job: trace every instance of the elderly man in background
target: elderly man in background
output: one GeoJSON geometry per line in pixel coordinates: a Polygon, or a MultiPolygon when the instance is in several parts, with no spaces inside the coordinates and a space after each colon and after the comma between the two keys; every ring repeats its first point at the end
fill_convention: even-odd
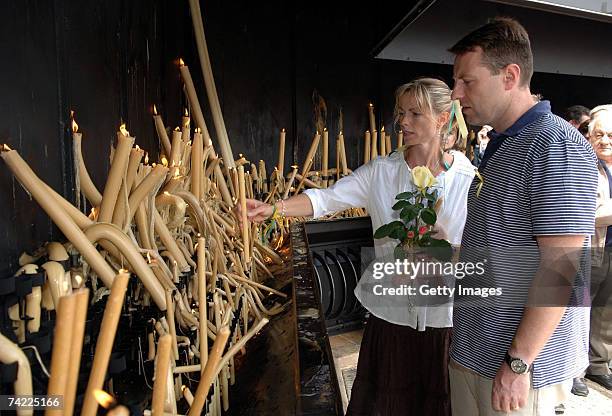
{"type": "Polygon", "coordinates": [[[586,373],[586,377],[604,387],[608,390],[612,390],[612,375],[609,364],[612,359],[612,270],[611,265],[612,241],[612,104],[595,107],[591,113],[591,121],[589,125],[589,140],[593,147],[599,162],[598,167],[599,175],[597,197],[595,235],[592,241],[593,253],[593,262],[591,292],[592,304],[590,326],[589,366],[586,373]]]}

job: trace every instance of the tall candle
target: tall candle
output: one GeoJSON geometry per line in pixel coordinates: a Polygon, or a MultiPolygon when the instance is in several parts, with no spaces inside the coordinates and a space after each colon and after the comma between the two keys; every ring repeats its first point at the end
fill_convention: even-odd
{"type": "Polygon", "coordinates": [[[181,129],[183,133],[183,141],[186,142],[191,139],[190,138],[190,119],[189,112],[187,108],[184,109],[184,114],[182,118],[181,129]]]}
{"type": "Polygon", "coordinates": [[[178,264],[181,271],[185,271],[189,270],[189,266],[186,260],[177,244],[175,239],[173,238],[171,234],[158,211],[154,207],[153,211],[154,219],[154,227],[155,231],[159,236],[162,243],[166,248],[172,255],[176,260],[178,264]]]}
{"type": "Polygon", "coordinates": [[[292,171],[288,181],[286,185],[285,191],[283,195],[283,199],[287,199],[288,195],[293,184],[298,171],[298,167],[297,165],[293,165],[292,167],[292,171]]]}
{"type": "Polygon", "coordinates": [[[172,144],[169,163],[170,163],[170,167],[178,167],[182,149],[182,133],[177,126],[172,133],[172,144]]]}
{"type": "Polygon", "coordinates": [[[191,161],[191,192],[199,202],[201,197],[203,170],[203,151],[204,153],[202,133],[197,129],[196,129],[192,146],[191,161]]]}
{"type": "Polygon", "coordinates": [[[302,179],[295,190],[294,194],[298,194],[304,182],[304,179],[306,179],[306,175],[310,168],[313,162],[314,157],[317,151],[321,136],[317,131],[312,142],[308,153],[303,166],[302,173],[302,179]]]}
{"type": "Polygon", "coordinates": [[[385,141],[386,145],[385,147],[386,151],[386,155],[388,155],[391,151],[391,135],[389,134],[385,134],[385,141]]]}
{"type": "MultiPolygon", "coordinates": [[[[168,324],[169,328],[169,332],[172,338],[172,348],[174,356],[174,361],[179,359],[178,347],[176,339],[176,329],[174,313],[174,301],[172,297],[172,293],[169,289],[165,291],[166,299],[166,317],[168,324]]],[[[174,262],[174,268],[176,271],[176,262],[174,262]]]]}
{"type": "Polygon", "coordinates": [[[381,156],[385,156],[387,154],[386,149],[386,136],[384,128],[384,126],[383,125],[380,131],[380,154],[381,156]]]}
{"type": "Polygon", "coordinates": [[[89,241],[82,231],[68,215],[59,203],[55,199],[56,195],[35,174],[15,150],[10,150],[5,144],[1,151],[0,155],[20,182],[34,198],[67,238],[83,256],[87,262],[102,280],[107,287],[111,286],[115,273],[102,256],[89,241]]]}
{"type": "Polygon", "coordinates": [[[378,132],[374,129],[372,133],[371,147],[370,160],[371,160],[375,159],[378,155],[378,149],[377,151],[378,143],[378,132]]]}
{"type": "Polygon", "coordinates": [[[206,296],[207,292],[206,273],[206,249],[205,245],[206,241],[203,237],[198,237],[197,256],[197,262],[198,266],[197,271],[198,282],[199,314],[199,344],[200,360],[203,370],[208,359],[208,349],[207,324],[208,320],[207,315],[207,300],[206,296]]]}
{"type": "Polygon", "coordinates": [[[113,283],[105,308],[97,341],[91,371],[84,398],[84,402],[81,415],[86,416],[96,416],[98,404],[95,399],[94,390],[98,390],[102,388],[107,370],[123,304],[129,278],[129,273],[125,270],[120,270],[113,283]]]}
{"type": "Polygon", "coordinates": [[[348,175],[347,159],[346,154],[343,132],[341,131],[339,135],[340,151],[340,159],[343,175],[344,176],[348,175]]]}
{"type": "Polygon", "coordinates": [[[155,368],[155,375],[152,399],[152,413],[154,416],[163,415],[164,409],[164,403],[166,395],[166,389],[168,378],[168,374],[170,367],[170,360],[172,349],[172,337],[168,334],[167,334],[159,338],[155,368]]]}
{"type": "Polygon", "coordinates": [[[370,131],[372,132],[376,131],[376,125],[374,111],[374,107],[372,103],[370,103],[368,107],[369,117],[370,131]]]}
{"type": "Polygon", "coordinates": [[[231,147],[223,118],[216,88],[206,41],[200,8],[200,4],[198,0],[190,0],[189,2],[199,58],[212,116],[219,143],[225,143],[222,147],[222,152],[223,158],[228,168],[236,168],[232,155],[231,147]],[[227,149],[227,154],[223,151],[223,147],[227,149]]]}
{"type": "MultiPolygon", "coordinates": [[[[205,131],[205,136],[209,136],[197,95],[189,69],[181,59],[179,67],[182,79],[183,79],[194,118],[195,118],[197,126],[201,128],[204,133],[205,131]]],[[[217,130],[217,138],[221,150],[221,154],[225,164],[230,168],[235,167],[232,150],[227,134],[223,135],[219,135],[219,130],[217,130]]],[[[213,112],[213,117],[217,117],[215,109],[211,107],[211,111],[213,112]]]]}
{"type": "Polygon", "coordinates": [[[117,137],[118,141],[109,173],[104,190],[98,218],[98,222],[111,222],[115,205],[117,200],[122,181],[126,174],[127,165],[130,152],[134,143],[134,137],[129,136],[129,132],[125,130],[125,126],[122,125],[119,132],[117,132],[117,137]]]}
{"type": "Polygon", "coordinates": [[[397,147],[398,149],[403,146],[403,132],[401,129],[398,133],[397,143],[397,147]]]}
{"type": "Polygon", "coordinates": [[[262,186],[263,192],[268,192],[267,173],[266,165],[264,160],[260,160],[259,163],[259,171],[258,169],[259,176],[262,182],[262,186]]]}
{"type": "Polygon", "coordinates": [[[167,174],[168,168],[161,165],[156,165],[150,173],[141,181],[139,185],[135,187],[130,196],[128,202],[130,208],[130,212],[127,218],[128,223],[131,221],[142,201],[152,190],[159,186],[167,174]]]}
{"type": "Polygon", "coordinates": [[[224,325],[218,332],[214,343],[212,347],[208,362],[202,371],[202,375],[194,396],[194,401],[188,412],[188,416],[200,415],[202,411],[210,387],[220,370],[217,368],[229,337],[230,331],[228,327],[224,325]]]}
{"type": "Polygon", "coordinates": [[[364,142],[365,140],[364,147],[364,162],[362,163],[366,164],[370,161],[371,145],[371,137],[370,132],[371,131],[367,130],[364,135],[364,142]]]}
{"type": "Polygon", "coordinates": [[[93,206],[99,206],[102,200],[102,196],[93,182],[90,177],[82,156],[82,134],[78,132],[78,126],[75,122],[73,125],[73,132],[74,150],[78,165],[80,187],[81,191],[93,206]]]}
{"type": "MultiPolygon", "coordinates": [[[[69,372],[65,370],[66,364],[70,362],[71,354],[71,340],[73,333],[73,324],[75,313],[77,297],[74,295],[69,295],[60,297],[55,324],[53,348],[51,359],[51,369],[47,393],[49,395],[56,395],[65,396],[69,372]]],[[[63,414],[63,410],[53,410],[47,409],[45,415],[63,414]]]]}
{"type": "Polygon", "coordinates": [[[128,200],[128,196],[132,188],[140,161],[144,155],[144,151],[137,146],[133,149],[132,149],[130,153],[125,181],[122,185],[117,200],[113,213],[112,223],[123,229],[124,225],[126,225],[126,208],[128,200]]]}
{"type": "Polygon", "coordinates": [[[163,122],[161,115],[158,115],[157,110],[154,104],[153,109],[153,116],[157,134],[160,140],[162,147],[162,149],[166,156],[169,157],[171,152],[171,144],[163,122]]]}
{"type": "Polygon", "coordinates": [[[89,289],[82,289],[74,293],[76,300],[75,312],[73,326],[74,324],[71,340],[70,355],[70,359],[68,367],[68,379],[66,385],[63,414],[67,416],[72,415],[74,409],[80,365],[83,343],[89,296],[89,289]]]}
{"type": "Polygon", "coordinates": [[[250,260],[250,255],[249,250],[250,246],[249,233],[249,223],[247,219],[246,198],[246,191],[244,170],[244,166],[239,166],[238,168],[239,195],[241,210],[241,222],[242,238],[244,246],[244,261],[246,266],[248,267],[250,260]]]}
{"type": "Polygon", "coordinates": [[[329,140],[329,135],[326,127],[323,132],[322,151],[322,165],[323,187],[327,188],[328,184],[328,180],[327,176],[329,175],[328,170],[328,162],[329,140]]]}
{"type": "Polygon", "coordinates": [[[285,140],[286,132],[284,128],[283,128],[280,133],[279,148],[279,154],[278,163],[277,168],[278,166],[278,171],[282,174],[284,171],[285,146],[285,140]]]}

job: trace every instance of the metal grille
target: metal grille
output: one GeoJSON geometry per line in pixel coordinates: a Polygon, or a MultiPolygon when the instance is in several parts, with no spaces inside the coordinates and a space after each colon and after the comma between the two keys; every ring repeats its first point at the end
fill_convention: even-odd
{"type": "Polygon", "coordinates": [[[362,248],[373,246],[371,222],[369,217],[361,217],[329,221],[311,222],[305,224],[307,239],[315,274],[317,278],[322,310],[324,314],[328,333],[332,334],[349,331],[362,326],[366,315],[366,311],[353,294],[361,275],[362,255],[362,248]]]}

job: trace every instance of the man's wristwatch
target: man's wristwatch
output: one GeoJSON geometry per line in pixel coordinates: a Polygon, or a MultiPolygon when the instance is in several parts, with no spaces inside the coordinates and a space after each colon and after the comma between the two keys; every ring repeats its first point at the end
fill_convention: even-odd
{"type": "Polygon", "coordinates": [[[508,352],[506,352],[505,361],[513,372],[520,375],[528,373],[532,369],[533,365],[529,366],[526,362],[519,358],[511,357],[508,352]]]}

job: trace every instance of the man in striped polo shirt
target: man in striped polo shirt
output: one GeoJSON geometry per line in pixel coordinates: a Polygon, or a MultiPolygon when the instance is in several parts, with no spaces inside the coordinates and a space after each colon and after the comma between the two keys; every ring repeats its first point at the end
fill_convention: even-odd
{"type": "Polygon", "coordinates": [[[589,295],[586,288],[576,301],[576,280],[585,286],[588,273],[581,248],[588,247],[594,226],[597,179],[596,158],[588,142],[564,120],[552,114],[549,101],[535,102],[530,91],[530,82],[533,71],[533,57],[527,32],[517,21],[506,18],[498,18],[475,30],[448,50],[455,54],[453,98],[460,100],[465,117],[471,125],[492,125],[491,139],[469,193],[467,219],[462,240],[462,253],[480,249],[488,253],[487,273],[481,279],[458,281],[457,286],[475,286],[501,287],[505,293],[499,299],[473,304],[456,294],[450,372],[453,415],[488,415],[502,412],[514,415],[554,415],[554,407],[563,400],[566,388],[588,365],[588,342],[589,308],[577,306],[589,295]],[[538,297],[541,293],[560,295],[551,300],[538,297]]]}

